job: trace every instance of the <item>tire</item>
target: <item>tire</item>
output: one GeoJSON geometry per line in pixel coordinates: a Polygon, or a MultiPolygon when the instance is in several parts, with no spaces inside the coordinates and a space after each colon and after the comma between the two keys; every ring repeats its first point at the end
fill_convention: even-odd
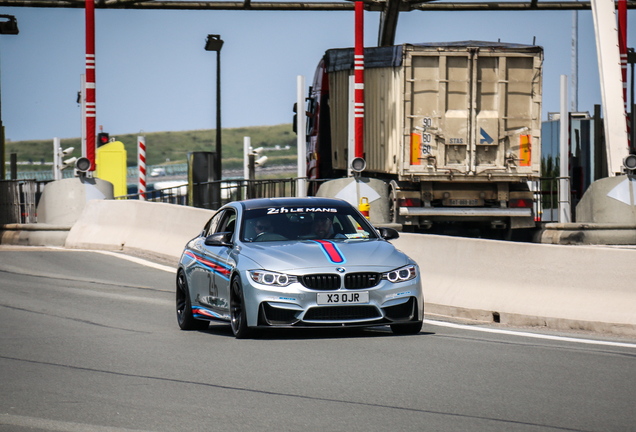
{"type": "Polygon", "coordinates": [[[176,283],[176,310],[178,325],[183,330],[202,330],[207,329],[209,325],[208,321],[195,319],[193,315],[186,275],[181,269],[178,273],[176,283]]]}
{"type": "Polygon", "coordinates": [[[248,327],[245,309],[245,304],[240,276],[237,276],[232,279],[231,285],[230,306],[230,316],[231,320],[230,323],[233,334],[238,339],[243,339],[249,337],[252,332],[248,327]]]}
{"type": "Polygon", "coordinates": [[[400,324],[391,324],[390,326],[393,333],[397,335],[412,335],[419,334],[421,330],[423,325],[423,321],[419,321],[415,322],[412,322],[400,324]]]}

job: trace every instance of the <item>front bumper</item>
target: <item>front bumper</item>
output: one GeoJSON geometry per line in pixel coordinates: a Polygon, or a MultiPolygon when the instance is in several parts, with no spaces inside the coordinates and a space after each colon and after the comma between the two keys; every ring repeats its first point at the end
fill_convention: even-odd
{"type": "Polygon", "coordinates": [[[244,289],[245,299],[248,315],[248,325],[262,327],[357,327],[383,325],[402,322],[419,321],[423,320],[423,296],[419,276],[410,281],[395,283],[383,280],[376,287],[361,289],[340,289],[332,291],[310,290],[298,283],[285,287],[284,292],[274,291],[269,287],[255,283],[249,279],[244,289]],[[317,293],[345,293],[368,292],[369,301],[365,303],[329,305],[321,305],[317,303],[317,293]]]}

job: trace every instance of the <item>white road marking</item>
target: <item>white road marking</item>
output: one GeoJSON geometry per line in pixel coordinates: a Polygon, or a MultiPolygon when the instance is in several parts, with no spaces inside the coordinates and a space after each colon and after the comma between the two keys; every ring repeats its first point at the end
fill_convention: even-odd
{"type": "Polygon", "coordinates": [[[464,325],[439,321],[427,320],[425,318],[424,323],[430,325],[468,330],[482,332],[508,335],[556,341],[577,343],[628,348],[636,349],[636,344],[617,342],[586,339],[541,334],[535,333],[506,330],[487,328],[469,325],[464,325]]]}
{"type": "Polygon", "coordinates": [[[176,267],[169,266],[160,264],[136,257],[117,252],[102,250],[69,249],[62,247],[49,247],[49,249],[55,249],[63,251],[80,252],[89,252],[98,253],[115,257],[142,265],[152,268],[164,271],[171,273],[176,273],[176,267]]]}
{"type": "Polygon", "coordinates": [[[50,431],[73,432],[148,432],[143,430],[103,426],[81,423],[69,422],[39,418],[7,414],[0,414],[0,425],[11,425],[20,427],[35,428],[50,431]]]}
{"type": "Polygon", "coordinates": [[[115,252],[94,250],[93,252],[101,253],[106,255],[113,256],[126,260],[149,267],[171,273],[176,273],[176,267],[173,267],[156,263],[140,258],[119,253],[115,252]]]}

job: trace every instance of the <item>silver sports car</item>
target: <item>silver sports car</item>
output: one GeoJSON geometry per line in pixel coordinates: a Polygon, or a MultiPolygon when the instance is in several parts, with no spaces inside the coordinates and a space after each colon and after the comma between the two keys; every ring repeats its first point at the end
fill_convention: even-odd
{"type": "Polygon", "coordinates": [[[423,296],[418,265],[387,241],[398,237],[397,231],[389,228],[376,229],[353,207],[345,201],[321,198],[278,198],[240,201],[225,205],[209,220],[199,235],[187,244],[179,262],[176,284],[176,307],[178,324],[183,330],[208,328],[208,321],[217,320],[229,322],[236,338],[247,338],[256,328],[275,327],[345,327],[389,325],[395,334],[415,334],[421,332],[423,316],[423,296]]]}

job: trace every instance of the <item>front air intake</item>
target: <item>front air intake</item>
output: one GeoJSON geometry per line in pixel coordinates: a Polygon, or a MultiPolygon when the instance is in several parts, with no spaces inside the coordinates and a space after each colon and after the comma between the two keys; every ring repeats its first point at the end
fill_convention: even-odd
{"type": "Polygon", "coordinates": [[[341,280],[340,276],[336,274],[314,274],[312,275],[298,276],[300,283],[307,288],[315,290],[334,290],[339,289],[341,284],[340,280],[341,280]]]}
{"type": "Polygon", "coordinates": [[[378,285],[381,279],[381,275],[379,273],[369,272],[364,273],[350,273],[345,275],[345,289],[359,289],[370,288],[378,285]]]}
{"type": "Polygon", "coordinates": [[[303,318],[304,321],[332,321],[355,320],[363,320],[381,318],[381,315],[375,306],[367,305],[361,306],[343,306],[321,307],[314,307],[308,310],[303,318]]]}

